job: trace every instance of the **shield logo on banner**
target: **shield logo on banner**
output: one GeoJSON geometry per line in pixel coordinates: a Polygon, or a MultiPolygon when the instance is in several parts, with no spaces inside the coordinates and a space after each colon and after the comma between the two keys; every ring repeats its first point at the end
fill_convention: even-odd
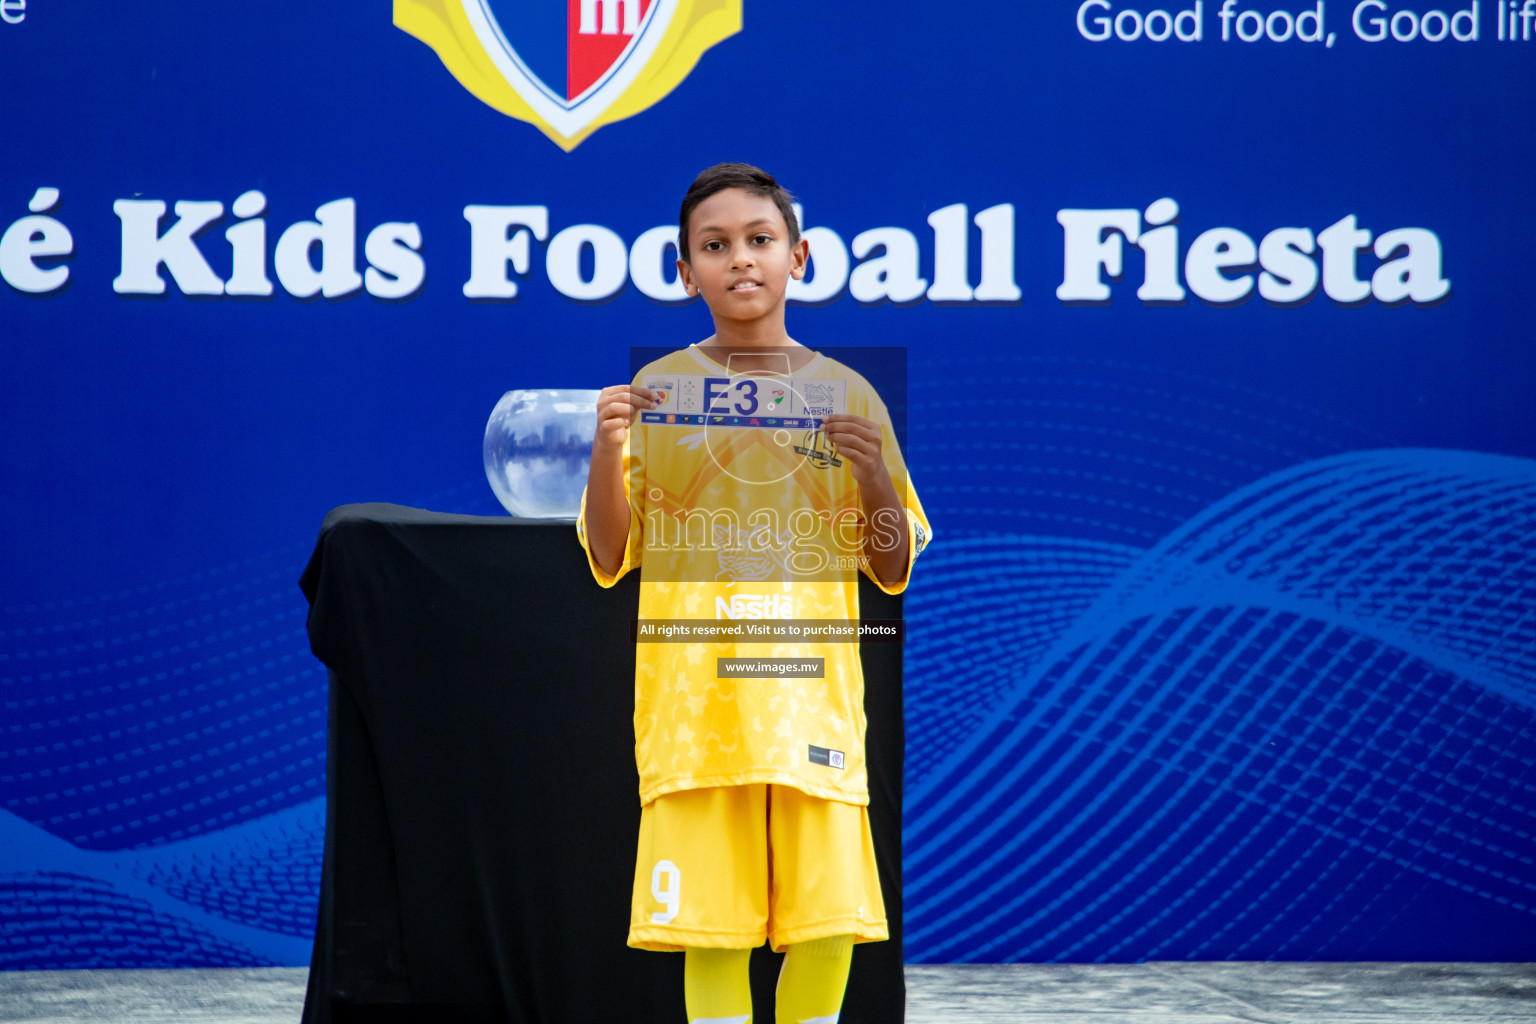
{"type": "Polygon", "coordinates": [[[393,24],[429,45],[461,84],[486,104],[512,117],[533,124],[568,152],[603,125],[638,114],[670,93],[691,71],[706,49],[741,30],[743,0],[394,0],[393,24]]]}

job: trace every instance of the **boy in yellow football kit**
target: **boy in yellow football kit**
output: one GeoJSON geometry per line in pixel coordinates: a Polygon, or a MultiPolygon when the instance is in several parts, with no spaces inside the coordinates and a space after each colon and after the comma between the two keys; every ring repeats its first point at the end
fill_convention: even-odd
{"type": "MultiPolygon", "coordinates": [[[[703,172],[688,191],[680,216],[678,271],[690,295],[702,295],[716,324],[714,336],[647,365],[630,384],[604,388],[598,401],[598,428],[577,528],[594,577],[605,588],[643,564],[639,613],[642,627],[681,619],[730,625],[779,621],[840,622],[859,619],[855,566],[892,595],[905,589],[913,560],[932,536],[880,398],[862,375],[789,339],[783,324],[787,283],[804,275],[808,256],[788,195],[768,174],[743,164],[722,164],[703,172]]],[[[628,942],[634,947],[685,951],[685,999],[691,1024],[748,1024],[752,1015],[747,966],[750,950],[766,940],[787,953],[776,993],[779,1023],[836,1024],[855,943],[888,938],[867,812],[862,674],[856,637],[752,640],[746,632],[705,641],[641,636],[636,655],[636,750],[642,810],[628,942]]]]}

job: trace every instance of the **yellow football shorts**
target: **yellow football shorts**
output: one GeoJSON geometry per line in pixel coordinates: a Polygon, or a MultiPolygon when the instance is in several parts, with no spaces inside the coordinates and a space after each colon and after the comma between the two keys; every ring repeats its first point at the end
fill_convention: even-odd
{"type": "Polygon", "coordinates": [[[852,933],[857,943],[889,938],[866,807],[812,797],[793,787],[756,784],[692,789],[663,795],[642,809],[628,945],[653,950],[680,950],[686,947],[755,948],[768,939],[776,950],[805,941],[852,933]]]}

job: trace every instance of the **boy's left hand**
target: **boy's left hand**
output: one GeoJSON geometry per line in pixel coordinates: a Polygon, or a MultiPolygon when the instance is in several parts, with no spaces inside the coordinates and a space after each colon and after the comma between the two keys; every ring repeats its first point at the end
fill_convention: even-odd
{"type": "Polygon", "coordinates": [[[847,413],[837,414],[833,413],[822,418],[822,432],[837,447],[838,455],[847,459],[854,479],[862,487],[868,487],[887,475],[882,453],[882,433],[879,425],[868,419],[847,413]]]}

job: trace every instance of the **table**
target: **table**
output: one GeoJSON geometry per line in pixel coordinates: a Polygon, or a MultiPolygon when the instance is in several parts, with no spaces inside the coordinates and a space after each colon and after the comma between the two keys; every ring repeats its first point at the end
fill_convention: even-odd
{"type": "MultiPolygon", "coordinates": [[[[326,832],[320,904],[303,1024],[370,1022],[651,1022],[684,1022],[681,955],[633,950],[625,945],[639,808],[632,728],[634,648],[629,634],[638,603],[638,572],[605,591],[591,579],[573,525],[437,513],[397,504],[342,505],[327,515],[300,585],[310,603],[308,626],[312,652],[327,666],[330,679],[326,832]]],[[[904,1016],[901,934],[900,818],[902,757],[901,646],[871,642],[860,649],[866,680],[871,818],[892,941],[857,946],[842,1021],[847,1024],[897,1024],[904,1016]]],[[[765,948],[753,952],[754,1020],[769,1021],[779,958],[765,948]]],[[[900,619],[901,602],[860,577],[863,617],[900,619]]]]}

